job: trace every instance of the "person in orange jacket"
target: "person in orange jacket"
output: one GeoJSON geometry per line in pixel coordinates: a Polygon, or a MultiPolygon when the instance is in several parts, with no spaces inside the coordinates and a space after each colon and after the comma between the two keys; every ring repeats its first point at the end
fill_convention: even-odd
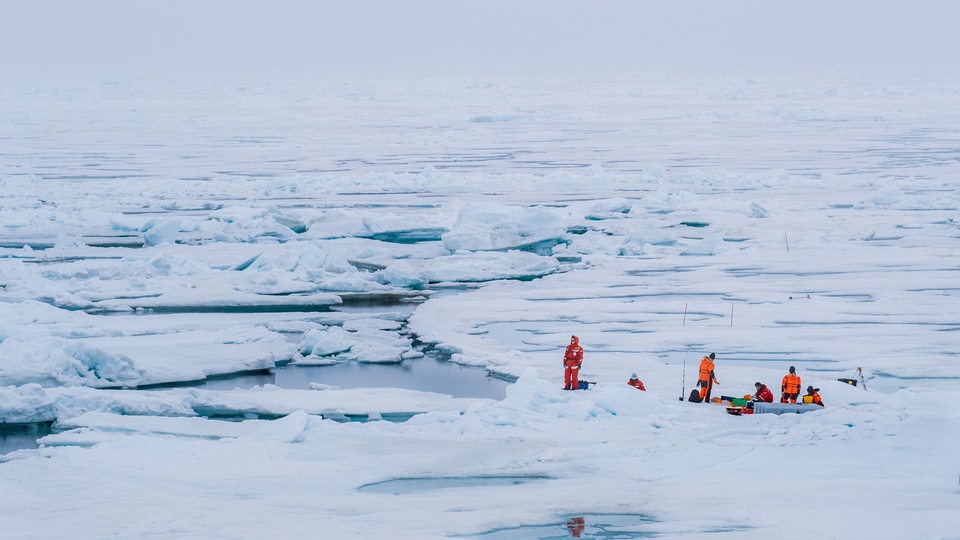
{"type": "Polygon", "coordinates": [[[636,373],[633,373],[630,378],[627,382],[628,385],[638,389],[642,391],[646,390],[644,385],[642,381],[638,377],[636,373]]]}
{"type": "Polygon", "coordinates": [[[822,407],[824,406],[821,398],[819,394],[819,388],[814,388],[812,385],[807,387],[807,396],[811,396],[811,402],[822,407]]]}
{"type": "Polygon", "coordinates": [[[714,367],[715,353],[711,352],[708,356],[704,356],[701,361],[699,369],[698,384],[700,388],[700,395],[702,402],[709,402],[713,384],[719,384],[719,381],[715,378],[714,367]]]}
{"type": "Polygon", "coordinates": [[[780,402],[785,403],[789,402],[792,403],[796,403],[798,398],[801,387],[801,378],[796,373],[795,366],[790,366],[788,374],[783,377],[782,382],[782,394],[780,402]]]}
{"type": "Polygon", "coordinates": [[[564,371],[564,390],[577,390],[579,386],[579,370],[582,364],[583,358],[583,349],[579,344],[579,339],[576,335],[572,335],[569,344],[566,348],[563,359],[564,371]]]}
{"type": "Polygon", "coordinates": [[[720,384],[713,370],[713,362],[717,357],[716,353],[711,353],[700,360],[700,373],[697,378],[697,384],[700,388],[700,399],[702,403],[710,403],[710,394],[713,390],[713,384],[720,384]]]}
{"type": "Polygon", "coordinates": [[[755,383],[756,392],[753,398],[753,401],[758,402],[762,402],[773,403],[773,394],[767,386],[760,382],[755,383]]]}

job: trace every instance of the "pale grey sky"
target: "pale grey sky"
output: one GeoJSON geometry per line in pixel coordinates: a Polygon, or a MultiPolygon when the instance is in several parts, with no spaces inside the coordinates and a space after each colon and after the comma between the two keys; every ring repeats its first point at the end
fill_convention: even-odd
{"type": "Polygon", "coordinates": [[[719,69],[763,67],[830,67],[893,70],[923,66],[957,69],[960,43],[955,26],[960,19],[960,2],[949,0],[796,0],[633,0],[469,0],[355,0],[333,1],[297,0],[4,0],[0,20],[0,65],[6,73],[65,70],[98,73],[285,70],[297,72],[352,71],[362,73],[584,71],[643,71],[664,67],[719,69]]]}

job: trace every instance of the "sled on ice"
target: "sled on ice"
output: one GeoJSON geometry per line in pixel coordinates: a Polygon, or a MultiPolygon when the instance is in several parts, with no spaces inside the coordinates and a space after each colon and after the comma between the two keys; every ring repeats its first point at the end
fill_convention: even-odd
{"type": "Polygon", "coordinates": [[[771,413],[776,414],[794,413],[798,414],[817,410],[821,410],[825,407],[810,403],[777,403],[753,402],[745,406],[735,405],[732,404],[726,408],[727,412],[734,415],[771,413]]]}

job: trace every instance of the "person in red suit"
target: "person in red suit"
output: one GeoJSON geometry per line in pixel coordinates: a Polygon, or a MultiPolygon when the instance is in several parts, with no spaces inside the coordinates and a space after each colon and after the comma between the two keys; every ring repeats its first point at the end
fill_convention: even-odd
{"type": "Polygon", "coordinates": [[[756,392],[753,398],[753,401],[758,402],[762,402],[773,403],[773,395],[771,390],[764,384],[760,382],[755,382],[756,392]]]}
{"type": "Polygon", "coordinates": [[[633,373],[629,380],[627,382],[628,385],[638,389],[644,391],[646,390],[644,385],[642,381],[638,377],[636,373],[633,373]]]}
{"type": "Polygon", "coordinates": [[[572,335],[569,344],[566,348],[563,359],[564,371],[564,390],[577,390],[579,386],[579,372],[583,359],[583,349],[579,344],[579,339],[576,335],[572,335]]]}

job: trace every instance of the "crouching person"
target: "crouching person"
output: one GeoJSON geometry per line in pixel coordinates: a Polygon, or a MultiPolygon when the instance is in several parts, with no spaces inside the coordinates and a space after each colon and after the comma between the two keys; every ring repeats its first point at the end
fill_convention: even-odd
{"type": "Polygon", "coordinates": [[[771,390],[767,386],[760,382],[756,382],[755,385],[756,391],[751,401],[760,402],[773,403],[773,395],[771,390]]]}
{"type": "Polygon", "coordinates": [[[627,382],[628,385],[638,389],[642,391],[646,390],[644,385],[642,381],[638,377],[636,373],[633,373],[630,378],[627,382]]]}
{"type": "Polygon", "coordinates": [[[825,406],[819,394],[819,388],[814,388],[812,385],[807,387],[807,393],[803,396],[802,403],[810,403],[818,405],[822,407],[825,406]]]}

